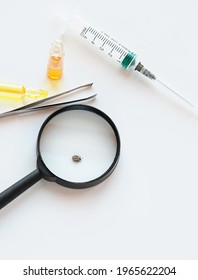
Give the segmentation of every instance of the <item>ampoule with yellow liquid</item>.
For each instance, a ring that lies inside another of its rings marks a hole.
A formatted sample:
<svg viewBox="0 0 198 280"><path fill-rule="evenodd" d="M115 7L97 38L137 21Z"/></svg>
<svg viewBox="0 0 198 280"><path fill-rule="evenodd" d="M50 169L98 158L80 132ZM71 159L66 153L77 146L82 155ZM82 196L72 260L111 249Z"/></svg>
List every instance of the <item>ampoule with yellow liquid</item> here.
<svg viewBox="0 0 198 280"><path fill-rule="evenodd" d="M0 98L10 99L15 100L20 100L24 98L24 97L33 98L44 98L48 96L48 91L40 89L37 89L27 88L23 85L17 84L8 83L4 83L0 82Z"/></svg>
<svg viewBox="0 0 198 280"><path fill-rule="evenodd" d="M47 75L50 79L57 80L61 78L63 74L63 57L64 55L63 44L61 40L55 40L52 44L50 51L50 55L48 63L47 71Z"/></svg>

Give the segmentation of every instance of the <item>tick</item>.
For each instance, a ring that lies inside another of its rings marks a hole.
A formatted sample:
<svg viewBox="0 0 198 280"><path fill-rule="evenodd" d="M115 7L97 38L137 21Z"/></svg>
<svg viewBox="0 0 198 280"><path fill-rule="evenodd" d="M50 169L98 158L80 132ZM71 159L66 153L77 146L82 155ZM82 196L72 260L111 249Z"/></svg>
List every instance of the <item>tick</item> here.
<svg viewBox="0 0 198 280"><path fill-rule="evenodd" d="M77 155L73 155L72 158L73 161L76 162L81 162L82 159L81 156Z"/></svg>

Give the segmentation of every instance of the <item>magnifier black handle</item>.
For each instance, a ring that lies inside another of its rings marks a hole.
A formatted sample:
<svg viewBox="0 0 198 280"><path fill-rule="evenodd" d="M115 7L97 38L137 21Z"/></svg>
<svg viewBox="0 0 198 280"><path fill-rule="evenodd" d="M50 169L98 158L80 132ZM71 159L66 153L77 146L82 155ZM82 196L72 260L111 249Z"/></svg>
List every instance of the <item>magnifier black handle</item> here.
<svg viewBox="0 0 198 280"><path fill-rule="evenodd" d="M14 184L7 189L0 193L0 209L7 205L9 203L25 191L37 182L42 178L40 171L37 168L36 170L32 172Z"/></svg>

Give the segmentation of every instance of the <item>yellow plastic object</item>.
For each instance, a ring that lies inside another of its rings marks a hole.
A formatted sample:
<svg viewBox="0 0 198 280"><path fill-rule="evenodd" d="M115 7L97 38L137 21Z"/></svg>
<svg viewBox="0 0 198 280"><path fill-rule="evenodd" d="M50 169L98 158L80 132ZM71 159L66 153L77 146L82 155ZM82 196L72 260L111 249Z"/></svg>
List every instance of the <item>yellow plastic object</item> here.
<svg viewBox="0 0 198 280"><path fill-rule="evenodd" d="M55 40L52 44L50 51L50 55L48 63L47 72L48 77L51 79L56 80L61 78L63 74L63 59L64 53L63 48L63 44L61 40Z"/></svg>
<svg viewBox="0 0 198 280"><path fill-rule="evenodd" d="M0 97L3 98L13 99L16 100L21 99L25 97L32 98L44 98L48 96L48 92L46 90L38 89L25 88L25 86L8 83L0 83Z"/></svg>

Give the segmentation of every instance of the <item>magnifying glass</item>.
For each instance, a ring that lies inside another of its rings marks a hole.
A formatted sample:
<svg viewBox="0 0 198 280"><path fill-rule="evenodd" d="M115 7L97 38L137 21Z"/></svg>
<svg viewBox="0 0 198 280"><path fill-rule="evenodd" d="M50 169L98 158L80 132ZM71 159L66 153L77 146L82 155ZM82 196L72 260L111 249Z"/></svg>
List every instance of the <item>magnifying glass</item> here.
<svg viewBox="0 0 198 280"><path fill-rule="evenodd" d="M36 170L32 172L22 179L7 189L0 193L0 209L2 208L37 182L43 178L49 181L54 182L63 186L75 189L80 189L92 187L104 181L114 170L118 162L120 154L120 138L119 133L113 121L103 112L91 106L79 104L67 106L51 114L45 121L41 127L38 135L37 144L37 166Z"/></svg>

